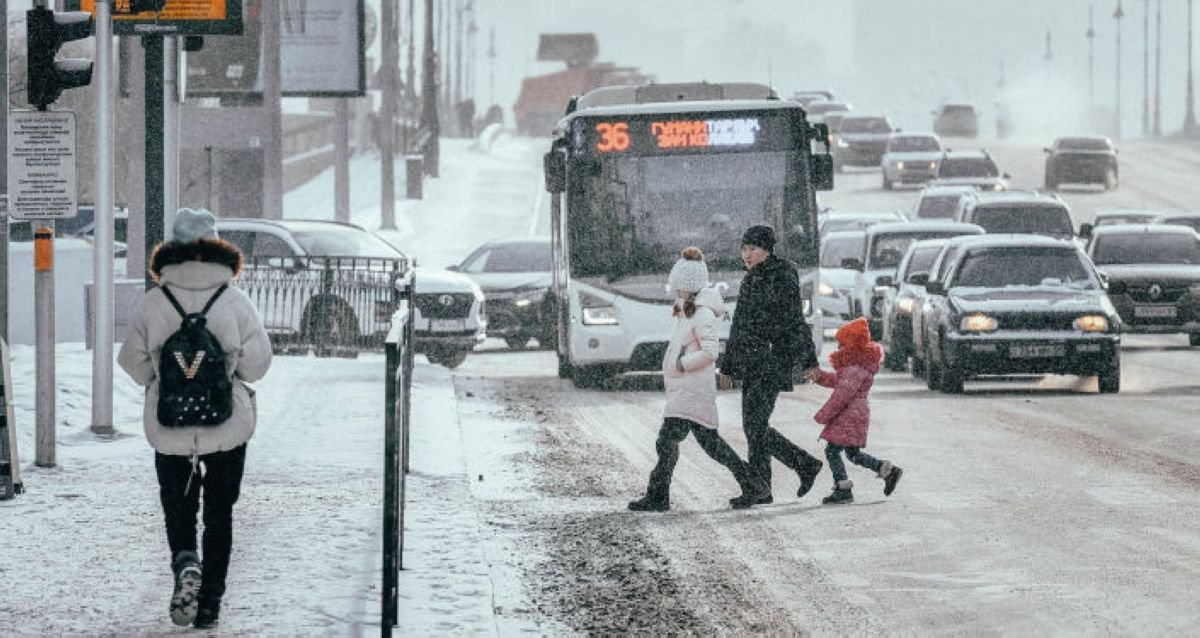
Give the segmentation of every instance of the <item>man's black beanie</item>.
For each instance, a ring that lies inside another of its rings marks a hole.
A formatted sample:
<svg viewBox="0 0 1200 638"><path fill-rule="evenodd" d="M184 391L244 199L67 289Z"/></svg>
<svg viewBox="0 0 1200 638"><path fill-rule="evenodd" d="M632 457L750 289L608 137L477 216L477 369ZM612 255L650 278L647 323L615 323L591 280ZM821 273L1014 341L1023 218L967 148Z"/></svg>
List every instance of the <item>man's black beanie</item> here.
<svg viewBox="0 0 1200 638"><path fill-rule="evenodd" d="M773 248L776 242L776 236L772 227L765 225L755 225L748 228L744 233L742 237L742 244L757 246L769 252L773 251Z"/></svg>

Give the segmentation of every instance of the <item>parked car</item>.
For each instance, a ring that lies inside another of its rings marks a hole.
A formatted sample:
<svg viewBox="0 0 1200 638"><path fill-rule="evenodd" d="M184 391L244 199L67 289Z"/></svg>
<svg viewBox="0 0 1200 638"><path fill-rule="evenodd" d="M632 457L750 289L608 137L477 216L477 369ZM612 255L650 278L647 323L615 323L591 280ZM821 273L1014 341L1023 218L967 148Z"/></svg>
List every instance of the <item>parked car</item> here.
<svg viewBox="0 0 1200 638"><path fill-rule="evenodd" d="M929 279L930 270L936 257L948 240L944 238L917 241L911 244L892 281L888 285L896 291L884 297L882 313L882 334L881 341L885 354L883 364L885 368L895 371L906 370L913 348L913 313L924 291L924 285Z"/></svg>
<svg viewBox="0 0 1200 638"><path fill-rule="evenodd" d="M867 319L872 338L877 340L881 337L884 299L888 293L894 291L890 286L902 259L912 243L921 240L984 233L984 229L978 226L950 221L935 221L877 224L867 228L864 243L864 260L846 260L844 267L856 271L854 288L851 298L851 316L856 317L861 316Z"/></svg>
<svg viewBox="0 0 1200 638"><path fill-rule="evenodd" d="M967 201L957 217L958 221L980 225L989 233L997 234L1020 233L1043 235L1061 239L1071 239L1075 237L1075 227L1069 208L1065 202L1055 194L1043 194L1031 191L1010 191L1006 192L980 192Z"/></svg>
<svg viewBox="0 0 1200 638"><path fill-rule="evenodd" d="M1050 190L1057 189L1059 185L1066 183L1099 183L1107 190L1117 189L1119 182L1117 151L1108 138L1099 136L1067 136L1054 139L1051 146L1043 149L1047 156L1045 164L1045 189Z"/></svg>
<svg viewBox="0 0 1200 638"><path fill-rule="evenodd" d="M946 151L938 164L937 179L928 183L937 186L968 186L987 191L1001 191L1007 189L1010 176L1006 173L1002 174L988 151L981 150L977 151Z"/></svg>
<svg viewBox="0 0 1200 638"><path fill-rule="evenodd" d="M821 216L819 223L819 233L822 238L832 232L864 229L876 223L908 221L907 217L900 211L831 211Z"/></svg>
<svg viewBox="0 0 1200 638"><path fill-rule="evenodd" d="M886 117L878 115L863 115L847 114L842 118L832 151L835 169L840 171L847 166L879 167L887 145L887 140L894 131L893 125Z"/></svg>
<svg viewBox="0 0 1200 638"><path fill-rule="evenodd" d="M1103 209L1095 212L1091 222L1086 222L1080 225L1079 234L1080 238L1088 238L1096 227L1119 224L1132 224L1151 223L1166 214L1164 211L1148 209Z"/></svg>
<svg viewBox="0 0 1200 638"><path fill-rule="evenodd" d="M943 151L940 139L935 135L927 133L893 133L888 140L886 151L881 160L883 180L882 185L885 190L891 190L897 184L920 184L937 177L937 163L941 158Z"/></svg>
<svg viewBox="0 0 1200 638"><path fill-rule="evenodd" d="M94 217L94 204L79 204L77 217L55 220L54 225L55 235L61 237L77 237L91 240L94 235L95 224ZM126 257L127 250L129 210L123 206L117 206L113 208L114 242L114 257ZM33 241L33 226L31 221L8 218L9 222L9 240L14 242Z"/></svg>
<svg viewBox="0 0 1200 638"><path fill-rule="evenodd" d="M1162 224L1106 225L1095 229L1087 248L1088 254L1099 271L1107 278L1109 298L1121 317L1126 332L1141 333L1187 333L1191 346L1200 346L1200 234L1188 227Z"/></svg>
<svg viewBox="0 0 1200 638"><path fill-rule="evenodd" d="M972 186L933 186L927 185L921 190L910 217L915 220L928 219L945 219L954 220L965 198L978 191Z"/></svg>
<svg viewBox="0 0 1200 638"><path fill-rule="evenodd" d="M934 112L933 131L943 137L977 137L979 132L979 115L974 105L969 103L944 103Z"/></svg>
<svg viewBox="0 0 1200 638"><path fill-rule="evenodd" d="M865 230L855 230L831 232L822 237L820 249L819 280L817 300L823 318L822 329L835 329L854 317L850 313L850 299L852 295L857 271L843 267L845 261L851 259L862 261L864 257Z"/></svg>
<svg viewBox="0 0 1200 638"><path fill-rule="evenodd" d="M240 284L256 304L279 351L288 351L295 343L316 345L317 354L355 354L363 344L381 343L397 305L392 284L408 263L403 251L358 225L324 220L272 220L253 218L218 218L217 227L220 237L238 246L247 259ZM483 293L477 284L461 274L429 269L416 269L414 299L414 349L425 354L431 362L453 368L461 364L472 349L484 339L487 325Z"/></svg>
<svg viewBox="0 0 1200 638"><path fill-rule="evenodd" d="M540 347L553 349L557 332L553 295L548 294L552 283L551 243L549 238L522 238L518 239L489 241L472 251L461 263L447 268L463 274L477 283L484 292L488 322L488 336L503 338L510 348L524 348L531 338L536 338Z"/></svg>
<svg viewBox="0 0 1200 638"><path fill-rule="evenodd" d="M1184 212L1182 213L1167 213L1155 219L1153 223L1189 226L1195 230L1200 231L1200 213L1192 212Z"/></svg>
<svg viewBox="0 0 1200 638"><path fill-rule="evenodd" d="M1120 386L1120 317L1108 298L1092 262L1074 242L1029 235L987 235L962 243L944 280L927 282L928 304L923 324L926 347L926 376L929 387L950 393L962 393L965 380L978 377L1023 374L1067 374L1099 377L1100 393L1118 393Z"/></svg>

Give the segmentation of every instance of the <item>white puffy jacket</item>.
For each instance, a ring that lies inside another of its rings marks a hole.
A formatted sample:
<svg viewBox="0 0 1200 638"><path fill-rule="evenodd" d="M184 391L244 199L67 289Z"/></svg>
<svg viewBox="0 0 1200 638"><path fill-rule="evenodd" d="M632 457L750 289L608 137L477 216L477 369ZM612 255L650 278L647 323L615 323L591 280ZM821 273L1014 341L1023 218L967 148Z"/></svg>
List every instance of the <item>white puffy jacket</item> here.
<svg viewBox="0 0 1200 638"><path fill-rule="evenodd" d="M691 319L679 314L663 360L663 369L666 398L664 416L686 419L710 428L717 428L719 421L716 399L716 375L715 364L718 354L719 342L715 330L716 320L725 313L724 299L716 289L710 286L699 291L696 298L696 310Z"/></svg>

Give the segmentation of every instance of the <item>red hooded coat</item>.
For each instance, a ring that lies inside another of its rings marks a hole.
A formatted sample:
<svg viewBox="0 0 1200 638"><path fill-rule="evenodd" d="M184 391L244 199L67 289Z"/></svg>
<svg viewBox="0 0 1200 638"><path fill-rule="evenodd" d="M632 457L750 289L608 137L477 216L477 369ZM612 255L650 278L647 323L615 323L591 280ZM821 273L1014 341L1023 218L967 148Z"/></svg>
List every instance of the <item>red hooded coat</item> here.
<svg viewBox="0 0 1200 638"><path fill-rule="evenodd" d="M826 426L819 437L836 445L861 448L866 446L870 417L868 397L875 376L879 371L883 353L881 346L870 340L869 328L865 319L859 318L842 326L836 333L840 348L829 356L836 372L821 371L821 376L817 381L820 385L833 388L834 392L814 417L815 421Z"/></svg>

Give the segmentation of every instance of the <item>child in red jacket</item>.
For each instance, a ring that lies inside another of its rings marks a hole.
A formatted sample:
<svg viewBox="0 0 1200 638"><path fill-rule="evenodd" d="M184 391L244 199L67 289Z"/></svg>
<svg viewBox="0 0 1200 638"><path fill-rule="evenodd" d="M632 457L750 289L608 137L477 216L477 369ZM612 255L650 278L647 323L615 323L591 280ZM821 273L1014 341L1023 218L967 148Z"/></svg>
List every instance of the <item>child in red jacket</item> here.
<svg viewBox="0 0 1200 638"><path fill-rule="evenodd" d="M868 396L883 357L881 345L871 341L867 321L860 317L842 326L837 333L839 348L829 356L835 372L822 371L817 381L820 385L833 388L834 392L813 418L825 427L819 436L827 442L826 454L835 482L833 493L822 500L824 504L853 502L852 486L841 458L843 451L850 462L875 471L884 481L884 495L891 495L902 474L902 470L888 461L881 461L861 451L866 446L870 415Z"/></svg>

